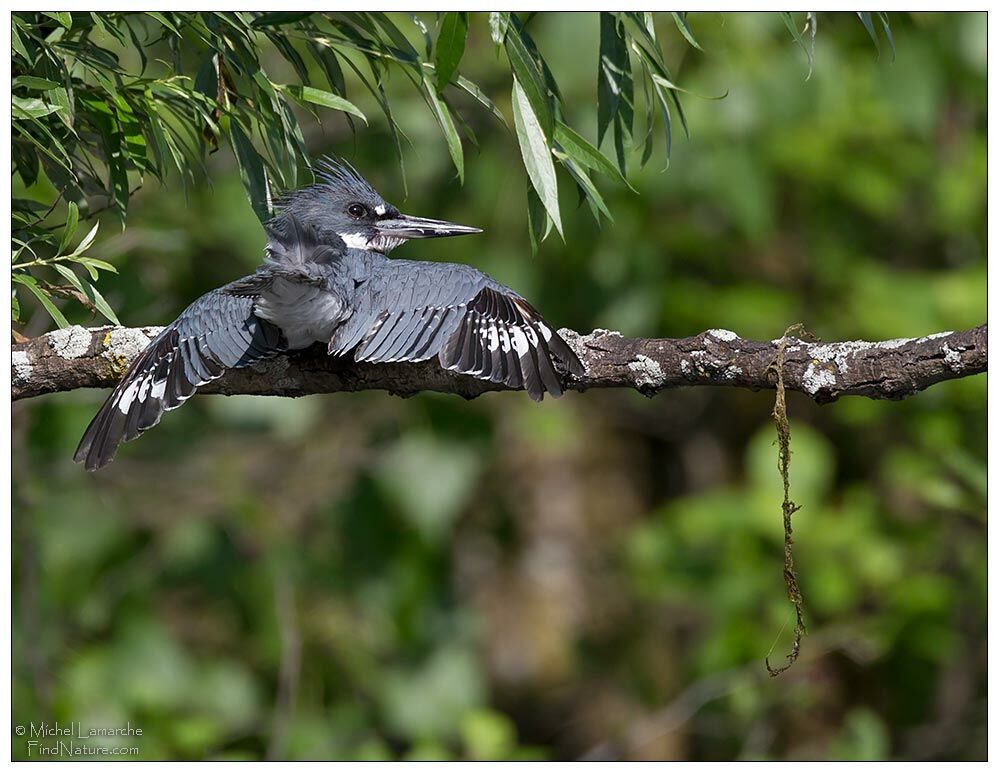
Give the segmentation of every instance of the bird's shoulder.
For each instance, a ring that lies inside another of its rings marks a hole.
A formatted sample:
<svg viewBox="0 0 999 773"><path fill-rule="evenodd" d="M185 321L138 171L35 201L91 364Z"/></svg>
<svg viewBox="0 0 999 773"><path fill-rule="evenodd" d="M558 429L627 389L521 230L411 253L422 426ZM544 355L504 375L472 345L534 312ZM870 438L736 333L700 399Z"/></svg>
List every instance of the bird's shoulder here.
<svg viewBox="0 0 999 773"><path fill-rule="evenodd" d="M332 291L337 289L337 273L335 265L304 264L300 265L289 265L269 262L261 266L252 274L233 281L219 288L217 292L232 296L257 298L274 287L275 282L282 280L292 284L313 286L317 288Z"/></svg>
<svg viewBox="0 0 999 773"><path fill-rule="evenodd" d="M517 296L511 289L497 282L479 269L466 264L430 261L385 258L372 264L371 277L374 291L391 299L394 305L446 305L468 302L486 287L508 294Z"/></svg>

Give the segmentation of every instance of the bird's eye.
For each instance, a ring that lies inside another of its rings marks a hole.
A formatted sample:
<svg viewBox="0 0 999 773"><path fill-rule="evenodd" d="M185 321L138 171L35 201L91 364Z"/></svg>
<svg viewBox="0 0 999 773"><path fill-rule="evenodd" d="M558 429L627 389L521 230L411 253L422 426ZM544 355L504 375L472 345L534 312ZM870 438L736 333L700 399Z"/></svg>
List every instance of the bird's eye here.
<svg viewBox="0 0 999 773"><path fill-rule="evenodd" d="M367 214L367 210L364 205L357 203L353 203L348 206L347 209L348 214L355 219L359 219Z"/></svg>

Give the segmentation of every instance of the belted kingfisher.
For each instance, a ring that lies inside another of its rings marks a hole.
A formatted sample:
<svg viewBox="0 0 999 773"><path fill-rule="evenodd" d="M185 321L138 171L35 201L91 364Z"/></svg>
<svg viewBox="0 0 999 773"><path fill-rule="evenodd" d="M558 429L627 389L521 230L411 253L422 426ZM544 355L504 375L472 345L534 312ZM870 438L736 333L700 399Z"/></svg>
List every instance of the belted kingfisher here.
<svg viewBox="0 0 999 773"><path fill-rule="evenodd" d="M405 215L388 203L344 160L325 160L316 165L314 185L290 193L278 202L279 214L265 225L268 237L264 263L255 273L204 294L161 331L135 360L84 433L74 458L93 471L111 462L121 442L131 440L157 424L164 412L177 408L202 385L219 378L227 371L322 341L332 356L352 353L357 362L420 362L436 357L443 368L524 390L538 402L547 390L554 398L563 394L555 360L574 376L582 376L585 368L567 344L523 297L469 265L390 259L386 254L409 239L480 233L478 228Z"/></svg>

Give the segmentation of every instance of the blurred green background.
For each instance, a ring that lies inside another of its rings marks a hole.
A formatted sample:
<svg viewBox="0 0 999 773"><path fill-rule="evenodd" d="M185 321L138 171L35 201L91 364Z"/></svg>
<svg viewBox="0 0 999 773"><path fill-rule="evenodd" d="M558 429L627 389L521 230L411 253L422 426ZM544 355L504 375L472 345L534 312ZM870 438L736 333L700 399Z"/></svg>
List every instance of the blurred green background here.
<svg viewBox="0 0 999 773"><path fill-rule="evenodd" d="M302 398L196 397L95 475L71 463L73 448L105 393L78 391L13 405L13 719L139 726L142 759L986 759L986 377L939 384L899 404L850 397L826 407L789 395L797 563L809 629L800 661L779 679L768 678L762 659L782 660L794 621L782 581L780 494L769 393L700 388L673 390L650 400L626 391L592 391L534 405L520 393L490 394L471 401L431 394L405 400L374 392ZM891 14L897 56L877 52L855 16L820 14L813 75L779 19L767 14L693 14L689 20L706 54L677 42L666 54L681 86L720 101L686 97L691 139L676 138L668 171L660 147L644 170L632 159L634 192L604 186L614 221L600 228L564 185L565 243L550 237L532 257L526 225L526 182L515 137L484 111L469 109L481 146L466 146L466 182L460 188L433 116L401 76L390 82L396 115L413 142L406 149L408 201L377 109L359 89L352 96L373 121L353 138L340 113L324 112L322 127L303 118L309 148L349 157L388 199L414 213L480 225L483 236L404 246L398 256L469 262L523 292L559 327L616 329L633 336L687 336L711 327L772 339L796 321L827 341L917 336L979 325L986 316L986 15ZM125 325L165 324L200 293L254 270L265 240L226 148L211 157L212 183L191 192L148 184L133 199L125 232L106 222L93 253L119 267L101 288ZM598 24L595 14L539 14L529 28L561 85L571 120L595 139ZM475 14L462 67L509 115L509 73L496 58L484 16ZM14 758L27 758L23 739L14 739Z"/></svg>

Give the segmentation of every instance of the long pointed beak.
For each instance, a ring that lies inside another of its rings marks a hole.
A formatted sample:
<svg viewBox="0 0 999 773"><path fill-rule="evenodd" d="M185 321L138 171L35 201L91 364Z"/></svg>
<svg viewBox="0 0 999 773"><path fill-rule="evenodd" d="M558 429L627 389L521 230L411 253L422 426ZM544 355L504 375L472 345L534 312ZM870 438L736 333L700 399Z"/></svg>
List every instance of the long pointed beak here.
<svg viewBox="0 0 999 773"><path fill-rule="evenodd" d="M456 236L470 234L481 233L482 229L450 222L406 215L399 215L398 217L380 220L375 223L375 228L381 234L387 237L402 239L431 238Z"/></svg>

